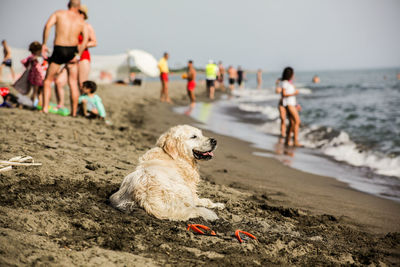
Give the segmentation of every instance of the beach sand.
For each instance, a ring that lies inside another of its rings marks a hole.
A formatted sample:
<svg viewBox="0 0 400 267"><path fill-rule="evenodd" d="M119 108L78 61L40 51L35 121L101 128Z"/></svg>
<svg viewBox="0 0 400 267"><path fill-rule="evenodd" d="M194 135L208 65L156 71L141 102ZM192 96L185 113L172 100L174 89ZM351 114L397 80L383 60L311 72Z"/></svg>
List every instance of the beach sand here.
<svg viewBox="0 0 400 267"><path fill-rule="evenodd" d="M253 149L245 142L205 131L205 135L214 136L218 141L215 159L200 164L201 182L198 195L226 204L226 210L216 211L221 220L209 222L199 219L182 222L163 221L146 214L140 207L129 214L122 213L109 206L108 197L117 190L124 177L134 170L139 156L154 145L160 134L176 124L195 124L188 116L172 113L170 105L158 102L160 84L148 82L142 87L115 85L100 86L97 93L102 97L111 126L99 121L42 114L23 109L1 109L0 141L1 161L20 155L28 155L44 165L37 167L17 167L11 171L0 174L0 265L95 266L211 265L318 265L345 264L400 265L400 204L395 202L356 191L332 178L313 175L286 167L276 160L252 155ZM172 99L179 105L188 105L184 82L175 82L170 85ZM209 226L217 232L217 236L200 236L186 230L187 223L199 223ZM257 239L241 244L231 236L237 228L255 234ZM196 89L200 100L204 98L204 86Z"/></svg>

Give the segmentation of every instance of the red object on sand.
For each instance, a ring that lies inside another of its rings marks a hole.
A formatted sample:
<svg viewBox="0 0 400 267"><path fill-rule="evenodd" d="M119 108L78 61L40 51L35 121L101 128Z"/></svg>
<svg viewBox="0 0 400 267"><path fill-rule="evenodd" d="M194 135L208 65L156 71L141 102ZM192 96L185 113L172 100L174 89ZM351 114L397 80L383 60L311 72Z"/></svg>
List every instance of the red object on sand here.
<svg viewBox="0 0 400 267"><path fill-rule="evenodd" d="M198 228L201 228L205 230L210 232L209 235L216 236L216 233L208 227L200 224L189 224L187 230L189 231L191 228L194 232L204 235L206 234L201 230Z"/></svg>
<svg viewBox="0 0 400 267"><path fill-rule="evenodd" d="M244 234L248 236L253 239L255 239L257 238L253 235L247 232L239 230L236 230L235 233L235 235L239 242L242 243L243 241L240 236L240 233Z"/></svg>
<svg viewBox="0 0 400 267"><path fill-rule="evenodd" d="M9 94L9 88L7 87L1 87L0 90L0 95L3 97Z"/></svg>

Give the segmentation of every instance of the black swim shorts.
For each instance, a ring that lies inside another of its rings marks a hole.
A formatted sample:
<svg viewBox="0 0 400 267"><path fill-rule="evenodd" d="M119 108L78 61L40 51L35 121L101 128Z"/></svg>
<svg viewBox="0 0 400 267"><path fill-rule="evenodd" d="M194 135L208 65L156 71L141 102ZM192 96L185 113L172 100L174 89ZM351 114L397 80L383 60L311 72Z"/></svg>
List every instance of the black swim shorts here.
<svg viewBox="0 0 400 267"><path fill-rule="evenodd" d="M215 80L210 80L208 79L207 78L206 83L207 88L215 86L214 85Z"/></svg>
<svg viewBox="0 0 400 267"><path fill-rule="evenodd" d="M235 79L233 78L229 78L229 84L232 85L235 83Z"/></svg>
<svg viewBox="0 0 400 267"><path fill-rule="evenodd" d="M54 48L53 53L49 60L50 63L55 63L60 65L61 64L65 64L72 60L78 53L78 49L77 46L73 46L69 47L65 46L59 46L55 45Z"/></svg>
<svg viewBox="0 0 400 267"><path fill-rule="evenodd" d="M8 60L5 60L1 63L8 67L12 67L12 60L10 59L6 59Z"/></svg>

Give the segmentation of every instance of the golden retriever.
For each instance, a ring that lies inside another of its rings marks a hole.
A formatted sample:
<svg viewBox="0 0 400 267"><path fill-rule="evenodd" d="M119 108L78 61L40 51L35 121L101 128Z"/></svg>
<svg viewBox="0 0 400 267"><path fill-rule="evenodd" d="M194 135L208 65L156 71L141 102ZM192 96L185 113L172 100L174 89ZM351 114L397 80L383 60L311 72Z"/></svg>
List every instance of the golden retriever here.
<svg viewBox="0 0 400 267"><path fill-rule="evenodd" d="M221 203L214 203L209 199L203 198L199 198L197 194L197 186L200 180L197 163L200 160L210 160L214 156L212 151L216 148L217 140L203 136L201 130L188 125L179 125L170 129L159 137L155 147L146 152L139 160L139 163L135 170L124 178L119 190L110 197L111 205L116 208L125 211L136 205L145 209L147 213L151 214L160 219L167 219L177 221L185 221L191 218L202 217L207 220L214 220L218 219L217 215L208 208L214 208L223 209L225 206Z"/></svg>

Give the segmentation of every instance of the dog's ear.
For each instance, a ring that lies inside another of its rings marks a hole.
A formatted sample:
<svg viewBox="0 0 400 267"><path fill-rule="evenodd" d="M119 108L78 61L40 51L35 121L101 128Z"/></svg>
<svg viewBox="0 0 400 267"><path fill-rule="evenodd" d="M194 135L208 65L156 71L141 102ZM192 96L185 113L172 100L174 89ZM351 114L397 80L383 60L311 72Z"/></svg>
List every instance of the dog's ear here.
<svg viewBox="0 0 400 267"><path fill-rule="evenodd" d="M162 149L174 159L176 159L178 156L177 144L177 140L171 136L172 135L168 132L161 135L156 144L157 146L162 148Z"/></svg>

